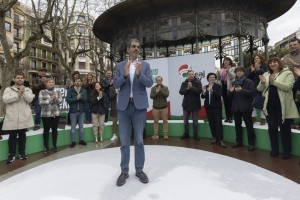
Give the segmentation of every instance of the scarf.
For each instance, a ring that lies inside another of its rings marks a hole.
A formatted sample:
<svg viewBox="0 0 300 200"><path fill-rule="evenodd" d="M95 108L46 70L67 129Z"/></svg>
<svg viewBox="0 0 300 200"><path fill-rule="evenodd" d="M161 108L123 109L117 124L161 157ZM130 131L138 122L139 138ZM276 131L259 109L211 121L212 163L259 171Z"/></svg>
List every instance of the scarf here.
<svg viewBox="0 0 300 200"><path fill-rule="evenodd" d="M233 85L237 85L241 86L246 79L246 76L238 77L236 75L234 83L233 84Z"/></svg>
<svg viewBox="0 0 300 200"><path fill-rule="evenodd" d="M48 91L53 91L54 90L54 86L53 88L47 88Z"/></svg>
<svg viewBox="0 0 300 200"><path fill-rule="evenodd" d="M223 68L221 68L221 80L225 82L227 82L227 74L230 67L230 65L223 65Z"/></svg>

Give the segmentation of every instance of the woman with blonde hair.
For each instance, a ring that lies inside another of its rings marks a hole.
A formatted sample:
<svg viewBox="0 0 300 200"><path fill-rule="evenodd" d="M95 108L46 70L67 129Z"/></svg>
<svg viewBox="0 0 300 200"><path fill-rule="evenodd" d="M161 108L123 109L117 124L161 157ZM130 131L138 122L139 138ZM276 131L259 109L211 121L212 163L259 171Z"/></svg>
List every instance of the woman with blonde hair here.
<svg viewBox="0 0 300 200"><path fill-rule="evenodd" d="M54 88L55 83L53 79L54 78L48 78L45 83L46 83L46 89L40 91L39 96L39 102L41 106L41 117L43 122L44 130L43 132L44 144L45 149L44 153L49 153L49 133L51 127L52 133L52 137L53 151L57 152L57 130L60 117L60 108L59 104L62 102L62 98L61 94L59 90L56 91Z"/></svg>

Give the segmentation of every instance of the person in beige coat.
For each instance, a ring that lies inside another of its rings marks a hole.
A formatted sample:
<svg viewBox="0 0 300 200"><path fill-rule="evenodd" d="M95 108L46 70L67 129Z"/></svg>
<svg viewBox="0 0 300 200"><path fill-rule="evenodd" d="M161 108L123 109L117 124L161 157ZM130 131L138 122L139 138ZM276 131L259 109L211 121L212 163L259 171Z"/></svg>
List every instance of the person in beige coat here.
<svg viewBox="0 0 300 200"><path fill-rule="evenodd" d="M263 111L267 118L268 125L268 129L271 145L271 151L270 156L275 157L279 155L278 128L279 126L280 128L281 137L283 150L282 159L289 159L292 150L291 137L291 124L294 118L298 118L299 116L293 97L292 89L295 81L293 73L288 68L284 68L282 61L276 57L275 58L271 58L268 62L269 71L259 76L260 82L257 88L258 91L262 91L262 93L265 98L263 109Z"/></svg>
<svg viewBox="0 0 300 200"><path fill-rule="evenodd" d="M27 129L34 126L30 105L28 104L33 100L34 96L31 89L24 86L24 74L21 72L17 72L14 77L15 81L15 85L6 88L3 94L3 101L6 106L6 112L2 129L9 132L8 147L9 145L9 154L8 158L6 162L7 164L11 163L15 160L16 148L18 142L18 148L19 156L20 160L27 159L27 155L25 153L26 137L26 133Z"/></svg>

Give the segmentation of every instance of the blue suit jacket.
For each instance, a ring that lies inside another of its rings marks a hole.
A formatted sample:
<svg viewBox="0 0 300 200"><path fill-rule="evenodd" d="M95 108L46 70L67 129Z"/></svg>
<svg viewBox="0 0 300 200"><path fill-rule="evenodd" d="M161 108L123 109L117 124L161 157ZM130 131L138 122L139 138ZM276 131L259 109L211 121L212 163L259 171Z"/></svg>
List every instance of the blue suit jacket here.
<svg viewBox="0 0 300 200"><path fill-rule="evenodd" d="M150 66L147 62L141 61L142 63L142 69L139 78L137 78L136 73L134 76L132 89L133 91L133 98L136 109L145 109L149 107L147 94L146 87L151 87L153 83L152 75L151 71ZM117 110L123 111L127 108L129 101L131 89L130 74L128 76L125 80L124 75L124 68L127 61L123 61L119 63L118 62L116 69L115 79L112 85L116 88L120 88L120 93L119 91L118 97Z"/></svg>

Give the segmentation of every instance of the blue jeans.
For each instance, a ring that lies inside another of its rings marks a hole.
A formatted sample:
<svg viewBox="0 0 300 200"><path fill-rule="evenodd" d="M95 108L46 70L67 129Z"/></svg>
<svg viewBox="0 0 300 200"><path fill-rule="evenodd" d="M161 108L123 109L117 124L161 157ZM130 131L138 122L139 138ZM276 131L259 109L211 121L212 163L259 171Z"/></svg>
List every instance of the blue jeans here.
<svg viewBox="0 0 300 200"><path fill-rule="evenodd" d="M40 125L41 117L40 118L41 112L41 107L39 103L39 100L37 99L35 99L34 102L36 116L35 117L35 125Z"/></svg>
<svg viewBox="0 0 300 200"><path fill-rule="evenodd" d="M84 139L84 135L83 135L84 133L83 126L85 115L85 113L84 112L80 113L81 112L78 112L74 113L70 113L71 127L71 138L72 142L75 142L75 137L76 139L75 134L76 130L75 129L78 121L79 129L80 140L82 140Z"/></svg>
<svg viewBox="0 0 300 200"><path fill-rule="evenodd" d="M145 126L146 116L146 109L136 109L133 102L130 102L127 107L125 111L118 111L119 125L119 130L121 130L119 134L120 138L121 146L120 151L121 149L121 162L120 166L123 173L128 173L129 169L130 153L130 142L131 128L131 124L133 125L134 133L135 158L135 166L136 172L142 171L144 167L145 157L144 147L143 140L143 131Z"/></svg>

